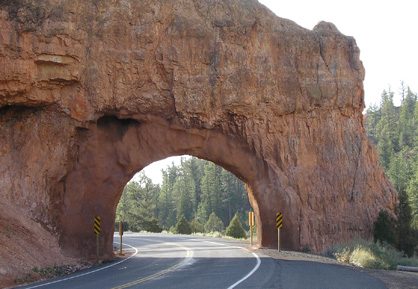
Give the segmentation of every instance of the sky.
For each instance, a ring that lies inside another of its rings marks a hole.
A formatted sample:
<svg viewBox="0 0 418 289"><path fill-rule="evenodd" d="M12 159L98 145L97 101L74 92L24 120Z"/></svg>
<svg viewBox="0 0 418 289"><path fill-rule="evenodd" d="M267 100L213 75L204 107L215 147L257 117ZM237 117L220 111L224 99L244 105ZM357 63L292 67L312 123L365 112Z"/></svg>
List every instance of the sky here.
<svg viewBox="0 0 418 289"><path fill-rule="evenodd" d="M332 22L343 34L354 37L360 49L360 56L366 71L364 84L365 94L365 102L367 107L373 104L379 104L382 91L390 89L395 93L395 104L399 104L399 93L402 80L406 86L410 86L413 92L418 92L418 0L351 0L347 1L329 0L258 0L280 17L290 19L305 28L312 29L320 21ZM152 164L144 169L146 175L153 179L153 183L161 183L162 179L161 172L174 161L175 165L180 165L180 157L173 157Z"/></svg>

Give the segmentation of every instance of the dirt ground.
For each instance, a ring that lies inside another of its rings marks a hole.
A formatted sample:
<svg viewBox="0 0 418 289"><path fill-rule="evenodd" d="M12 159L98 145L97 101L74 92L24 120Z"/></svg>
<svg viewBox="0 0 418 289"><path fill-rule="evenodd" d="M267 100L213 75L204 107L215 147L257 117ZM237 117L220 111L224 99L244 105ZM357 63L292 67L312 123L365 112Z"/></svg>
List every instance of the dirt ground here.
<svg viewBox="0 0 418 289"><path fill-rule="evenodd" d="M414 272L394 271L390 270L386 270L366 269L346 264L342 264L331 258L319 255L309 254L299 252L285 251L278 252L277 250L273 249L251 249L255 252L270 256L270 257L282 260L288 260L307 261L316 262L346 266L353 270L359 271L366 274L379 279L386 285L388 289L418 289L418 273Z"/></svg>

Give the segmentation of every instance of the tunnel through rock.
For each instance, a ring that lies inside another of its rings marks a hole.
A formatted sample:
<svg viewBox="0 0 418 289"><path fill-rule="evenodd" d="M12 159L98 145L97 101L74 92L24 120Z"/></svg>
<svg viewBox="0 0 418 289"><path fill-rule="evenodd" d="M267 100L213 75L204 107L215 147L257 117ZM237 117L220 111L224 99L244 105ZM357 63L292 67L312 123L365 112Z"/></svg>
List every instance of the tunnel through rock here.
<svg viewBox="0 0 418 289"><path fill-rule="evenodd" d="M112 255L112 236L116 205L125 184L135 173L154 161L170 156L187 154L211 161L232 172L247 184L251 203L256 214L259 246L276 246L275 212L283 212L283 248L298 249L307 245L315 252L321 252L334 243L344 241L356 235L370 237L373 222L381 208L393 211L398 195L380 167L375 147L367 139L363 125L364 93L363 88L364 70L354 38L342 35L332 23L321 22L311 30L304 29L293 22L276 16L256 1L226 0L213 5L211 1L195 0L177 2L156 0L142 1L117 0L33 1L0 1L0 62L3 68L0 74L0 218L15 223L15 234L0 233L1 241L11 247L1 253L0 260L6 260L8 272L19 271L19 263L5 252L18 250L17 243L30 243L37 248L33 254L28 248L22 255L32 267L40 265L45 250L41 244L47 242L54 253L49 265L70 257L90 257L95 245L92 223L94 215L103 216L101 246L105 258ZM29 20L36 10L36 21Z"/></svg>
<svg viewBox="0 0 418 289"><path fill-rule="evenodd" d="M74 193L64 195L64 211L61 222L63 230L61 240L63 249L77 250L81 251L85 248L89 249L92 245L87 242L95 242L95 237L91 233L91 220L96 216L102 216L102 240L105 252L111 253L115 212L123 188L136 172L156 160L175 155L189 154L199 158L209 160L232 172L247 184L251 204L256 212L259 231L259 244L266 246L272 245L276 241L262 236L263 224L270 224L274 230L274 219L259 212L260 202L265 210L272 212L279 209L289 214L293 211L286 208L293 206L283 197L277 196L280 192L279 187L271 186L271 181L264 180L261 174L267 174L268 167L253 156L248 146L239 139L209 130L186 130L163 121L154 120L151 122L128 119L119 119L114 116L103 116L93 125L79 133L77 142L79 149L77 153L77 162L73 170L67 177L65 181L65 191ZM291 226L283 237L283 244L289 248L298 248L288 236L292 236ZM269 194L275 195L274 199L262 198L258 196ZM89 255L88 250L81 255ZM267 217L272 220L262 220Z"/></svg>

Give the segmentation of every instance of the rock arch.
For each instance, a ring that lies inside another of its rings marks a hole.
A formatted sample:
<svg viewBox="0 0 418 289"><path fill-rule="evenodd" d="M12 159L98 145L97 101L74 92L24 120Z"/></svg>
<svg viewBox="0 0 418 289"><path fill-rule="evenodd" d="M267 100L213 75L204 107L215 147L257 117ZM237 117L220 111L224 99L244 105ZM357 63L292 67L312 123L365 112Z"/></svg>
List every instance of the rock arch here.
<svg viewBox="0 0 418 289"><path fill-rule="evenodd" d="M267 164L254 156L247 144L238 138L215 131L204 129L187 129L161 119L154 119L150 121L141 121L130 119L120 119L115 116L101 116L97 122L79 132L76 143L81 146L77 156L77 164L65 180L63 196L64 208L60 225L63 230L61 234L61 246L66 250L77 250L73 254L81 251L83 256L87 256L95 242L95 237L92 233L91 222L95 215L101 215L103 232L111 232L104 235L103 243L106 252L112 252L113 231L116 207L124 186L136 172L154 161L170 156L188 154L211 161L231 171L246 183L249 191L251 204L257 213L259 228L260 244L272 246L278 241L273 238L276 234L261 234L263 230L275 232L274 219L269 214L278 210L285 211L287 216L293 215L296 220L297 216L292 208L297 208L297 204L291 202L270 171ZM298 249L298 244L294 243L297 225L291 218L287 218L288 228L282 241L287 248Z"/></svg>
<svg viewBox="0 0 418 289"><path fill-rule="evenodd" d="M275 246L274 216L277 211L284 212L284 246L293 250L309 245L316 253L335 243L356 235L370 236L372 224L381 208L393 210L397 195L381 169L375 149L365 135L362 113L364 106L363 78L364 72L355 40L340 33L332 23L321 22L312 30L303 29L289 20L278 18L256 1L222 1L199 0L177 1L127 1L48 1L36 2L23 0L0 2L0 61L4 69L0 74L0 168L1 220L9 219L29 233L35 245L46 239L66 256L86 256L93 245L88 227L95 213L110 217L103 225L109 228L123 186L134 173L154 161L171 155L188 154L209 160L228 169L246 182L259 224L259 246ZM103 253L111 255L111 232L102 239ZM16 241L24 237L16 233Z"/></svg>

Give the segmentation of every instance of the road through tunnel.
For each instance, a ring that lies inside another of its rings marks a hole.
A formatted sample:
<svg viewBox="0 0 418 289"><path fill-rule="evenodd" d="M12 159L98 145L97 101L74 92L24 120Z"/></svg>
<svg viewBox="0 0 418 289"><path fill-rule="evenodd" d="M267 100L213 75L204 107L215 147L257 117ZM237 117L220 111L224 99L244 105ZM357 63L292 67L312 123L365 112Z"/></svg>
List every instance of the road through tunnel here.
<svg viewBox="0 0 418 289"><path fill-rule="evenodd" d="M37 247L36 253L27 250L24 256L29 256L32 267L49 266L71 257L89 257L94 250L93 217L103 215L100 245L105 258L112 255L112 238L116 207L124 186L136 172L153 162L171 156L188 154L220 165L246 183L256 219L259 246L276 247L275 212L283 212L282 247L295 250L308 246L314 252L322 252L335 243L344 241L356 235L367 238L371 236L372 225L381 209L393 212L398 196L380 166L376 149L367 139L363 121L364 97L363 82L365 73L355 38L343 35L332 23L320 22L310 31L289 20L280 18L256 1L229 0L213 2L208 0L164 1L157 0L141 1L117 0L23 1L0 1L0 62L3 69L0 77L0 221L16 223L20 229L13 234L0 233L1 237L13 248L1 251L0 259L13 265L6 268L10 274L19 269L21 262L11 258L6 252L20 250L17 244L31 242ZM55 256L41 264L45 248L53 248Z"/></svg>
<svg viewBox="0 0 418 289"><path fill-rule="evenodd" d="M277 210L283 212L288 216L292 215L290 199L280 186L277 180L268 178L275 175L268 173L268 165L259 161L249 147L241 140L214 130L185 129L163 120L154 120L150 123L146 120L120 119L114 116L102 116L96 123L78 131L78 145L77 162L72 172L66 177L65 184L66 192L63 204L63 214L60 221L62 230L61 243L64 250L79 250L71 253L86 256L94 252L95 237L92 233L92 221L95 216L101 216L101 236L103 251L106 257L111 255L116 206L119 201L123 188L135 173L154 161L171 156L187 154L211 161L236 175L246 184L251 205L254 209L257 221L258 245L273 248L277 241L274 217ZM283 231L282 243L285 249L299 249L297 233L293 232L291 224L296 222L289 218L288 224Z"/></svg>

